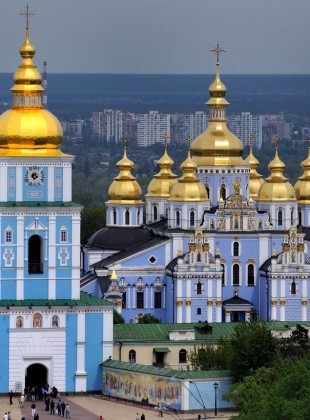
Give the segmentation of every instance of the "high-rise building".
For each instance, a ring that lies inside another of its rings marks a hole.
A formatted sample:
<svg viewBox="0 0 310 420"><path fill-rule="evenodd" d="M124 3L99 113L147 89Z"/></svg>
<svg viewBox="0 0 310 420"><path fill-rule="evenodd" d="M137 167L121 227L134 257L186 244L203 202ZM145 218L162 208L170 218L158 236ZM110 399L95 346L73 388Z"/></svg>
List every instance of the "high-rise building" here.
<svg viewBox="0 0 310 420"><path fill-rule="evenodd" d="M284 114L280 114L278 115L263 115L262 126L262 139L263 143L269 142L270 143L273 139L276 136L283 139L283 138L288 139L292 139L293 131L293 124L285 121Z"/></svg>
<svg viewBox="0 0 310 420"><path fill-rule="evenodd" d="M97 112L93 112L91 119L91 132L93 137L102 140L109 142L113 141L117 143L122 141L125 137L131 140L132 136L132 127L134 120L134 114L118 110L110 109L104 109L103 111Z"/></svg>
<svg viewBox="0 0 310 420"><path fill-rule="evenodd" d="M240 114L233 114L228 116L228 127L234 134L240 138L244 145L250 145L250 136L252 143L253 147L260 149L262 146L262 115L254 115L249 112L243 112Z"/></svg>
<svg viewBox="0 0 310 420"><path fill-rule="evenodd" d="M137 114L137 145L141 147L146 147L153 144L165 141L165 137L170 135L170 114L162 114L157 111L151 111L147 114Z"/></svg>

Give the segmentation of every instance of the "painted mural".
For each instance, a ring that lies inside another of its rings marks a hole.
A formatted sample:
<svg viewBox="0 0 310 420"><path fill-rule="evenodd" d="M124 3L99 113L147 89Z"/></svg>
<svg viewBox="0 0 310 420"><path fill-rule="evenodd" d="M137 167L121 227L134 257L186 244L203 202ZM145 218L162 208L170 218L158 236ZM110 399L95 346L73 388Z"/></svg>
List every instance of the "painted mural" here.
<svg viewBox="0 0 310 420"><path fill-rule="evenodd" d="M105 374L103 376L103 389L105 395L152 404L156 405L162 402L168 403L173 405L177 408L180 408L181 404L181 386L179 382L175 383L168 379L151 375L145 375L137 373L121 372L117 372L109 370L105 370Z"/></svg>

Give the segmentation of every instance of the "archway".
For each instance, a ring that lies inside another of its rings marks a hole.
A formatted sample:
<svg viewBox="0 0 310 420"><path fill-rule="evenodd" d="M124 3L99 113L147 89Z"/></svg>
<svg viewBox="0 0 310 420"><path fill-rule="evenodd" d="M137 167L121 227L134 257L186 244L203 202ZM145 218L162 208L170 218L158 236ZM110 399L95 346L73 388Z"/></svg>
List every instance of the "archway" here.
<svg viewBox="0 0 310 420"><path fill-rule="evenodd" d="M35 363L27 367L25 371L25 387L32 387L37 386L41 387L46 385L48 382L48 372L47 368L43 365L39 363Z"/></svg>

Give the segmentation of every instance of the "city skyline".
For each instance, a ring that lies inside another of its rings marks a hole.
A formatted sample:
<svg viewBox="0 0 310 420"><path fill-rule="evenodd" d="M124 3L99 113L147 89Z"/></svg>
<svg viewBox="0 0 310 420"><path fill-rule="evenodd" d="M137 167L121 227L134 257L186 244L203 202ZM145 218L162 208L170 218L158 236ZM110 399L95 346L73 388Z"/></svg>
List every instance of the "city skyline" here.
<svg viewBox="0 0 310 420"><path fill-rule="evenodd" d="M105 0L94 0L90 3L83 0L74 0L46 2L34 0L29 4L30 9L36 12L36 16L30 19L30 36L37 49L36 61L38 68L43 61L48 61L49 72L84 73L103 73L210 74L214 73L216 57L209 52L218 42L227 52L221 56L221 74L309 74L310 58L307 49L307 20L310 10L310 3L306 0L299 0L297 4L288 0L263 0L256 2L242 0L214 2L216 1L164 0L149 1L141 0ZM16 48L20 46L20 40L25 27L25 21L17 14L26 7L25 1L17 0L13 2L3 3L0 19L3 35L0 39L0 47L3 57L0 72L13 72L19 59Z"/></svg>

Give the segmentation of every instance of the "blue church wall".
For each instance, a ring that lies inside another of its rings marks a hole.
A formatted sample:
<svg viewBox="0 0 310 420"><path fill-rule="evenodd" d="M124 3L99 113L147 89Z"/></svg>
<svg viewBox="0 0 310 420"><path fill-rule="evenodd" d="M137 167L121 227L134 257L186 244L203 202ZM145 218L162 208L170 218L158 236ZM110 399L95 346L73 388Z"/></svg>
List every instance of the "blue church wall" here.
<svg viewBox="0 0 310 420"><path fill-rule="evenodd" d="M70 244L71 244L72 240L72 220L71 216L57 216L56 225L56 243L61 243L61 234L60 232L62 228L65 228L67 231L67 243Z"/></svg>
<svg viewBox="0 0 310 420"><path fill-rule="evenodd" d="M69 392L75 392L75 374L77 367L77 344L76 346L77 338L77 314L67 314L66 317L66 390Z"/></svg>
<svg viewBox="0 0 310 420"><path fill-rule="evenodd" d="M72 293L71 292L71 287L72 287L69 269L68 272L64 272L62 273L62 277L64 277L66 273L67 274L67 278L60 278L62 279L57 278L56 283L56 299L67 299L71 298Z"/></svg>
<svg viewBox="0 0 310 420"><path fill-rule="evenodd" d="M8 201L16 201L16 167L8 167L7 172L7 195Z"/></svg>
<svg viewBox="0 0 310 420"><path fill-rule="evenodd" d="M61 167L55 167L54 172L54 197L55 201L62 201L63 199L63 168Z"/></svg>
<svg viewBox="0 0 310 420"><path fill-rule="evenodd" d="M37 184L35 186L23 184L23 201L47 201L47 189L46 185L48 185L48 172L46 167L42 169L44 178L43 181L43 185ZM27 167L23 167L23 179L28 180L29 180L29 170Z"/></svg>
<svg viewBox="0 0 310 420"><path fill-rule="evenodd" d="M234 407L232 402L228 401L223 401L222 396L227 392L232 384L232 380L216 380L200 382L196 381L197 390L194 384L189 383L189 409L194 409L201 410L202 406L197 402L201 400L200 399L199 392L206 408L210 409L214 409L215 403L215 392L213 384L216 382L218 384L217 395L217 407L220 409L227 408L225 409ZM198 388L199 394L197 391ZM195 396L197 399L196 401Z"/></svg>
<svg viewBox="0 0 310 420"><path fill-rule="evenodd" d="M9 329L10 319L8 315L0 315L0 334L1 338L0 343L0 393L8 393L9 391L8 387L9 381Z"/></svg>
<svg viewBox="0 0 310 420"><path fill-rule="evenodd" d="M166 264L165 257L165 244L164 244L159 247L151 249L148 249L144 252L138 255L133 256L133 257L126 260L125 265L130 267L135 266L152 266L156 269L157 266L163 266ZM157 259L156 260L153 264L148 259L153 256Z"/></svg>
<svg viewBox="0 0 310 420"><path fill-rule="evenodd" d="M48 281L46 278L42 280L42 276L38 275L28 275L32 277L32 278L27 277L29 278L24 282L24 299L30 299L35 297L37 299L48 299Z"/></svg>
<svg viewBox="0 0 310 420"><path fill-rule="evenodd" d="M301 307L302 309L301 300L299 299L291 299L286 301L285 310L285 318L287 321L300 320L302 319L302 312Z"/></svg>
<svg viewBox="0 0 310 420"><path fill-rule="evenodd" d="M1 299L16 299L16 272L17 271L13 270L11 271L7 271L6 274L5 279L2 278L1 283Z"/></svg>
<svg viewBox="0 0 310 420"><path fill-rule="evenodd" d="M86 342L85 347L85 368L88 373L87 380L87 389L100 390L102 385L102 369L100 365L103 362L102 357L102 344L103 318L102 314L98 313L99 314L86 314L85 325L85 338Z"/></svg>

